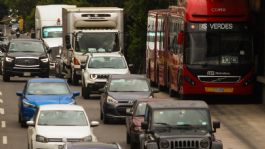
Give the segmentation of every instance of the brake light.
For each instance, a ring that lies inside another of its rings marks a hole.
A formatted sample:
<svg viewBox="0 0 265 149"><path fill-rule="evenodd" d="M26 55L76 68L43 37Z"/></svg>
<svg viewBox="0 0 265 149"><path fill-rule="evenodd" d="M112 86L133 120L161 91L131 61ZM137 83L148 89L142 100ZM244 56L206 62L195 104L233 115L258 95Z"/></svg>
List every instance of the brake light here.
<svg viewBox="0 0 265 149"><path fill-rule="evenodd" d="M74 65L80 65L80 64L79 60L75 57L74 58Z"/></svg>

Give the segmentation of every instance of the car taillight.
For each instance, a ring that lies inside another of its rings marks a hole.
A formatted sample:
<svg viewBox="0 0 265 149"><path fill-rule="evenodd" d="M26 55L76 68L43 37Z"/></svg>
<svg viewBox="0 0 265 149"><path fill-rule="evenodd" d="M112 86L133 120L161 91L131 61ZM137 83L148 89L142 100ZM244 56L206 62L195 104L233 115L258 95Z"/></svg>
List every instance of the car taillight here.
<svg viewBox="0 0 265 149"><path fill-rule="evenodd" d="M80 65L80 63L76 57L74 57L74 65Z"/></svg>

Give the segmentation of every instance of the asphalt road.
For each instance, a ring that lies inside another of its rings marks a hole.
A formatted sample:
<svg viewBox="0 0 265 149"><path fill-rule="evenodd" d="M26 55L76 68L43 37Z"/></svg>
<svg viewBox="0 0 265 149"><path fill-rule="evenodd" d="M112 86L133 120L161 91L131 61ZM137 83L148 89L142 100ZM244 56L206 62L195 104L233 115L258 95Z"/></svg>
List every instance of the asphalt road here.
<svg viewBox="0 0 265 149"><path fill-rule="evenodd" d="M210 108L213 120L221 120L221 128L217 130L216 137L223 141L224 149L265 149L265 130L264 132L265 124L265 108L263 105L255 104L247 104L211 104ZM28 78L11 78L11 82L3 82L0 75L0 149L27 149L27 128L20 128L18 121L18 112L16 91L22 90L25 82ZM85 101L81 96L77 98L77 104L81 105L85 108L90 120L95 120L100 122L100 126L94 128L94 133L99 141L104 142L117 142L125 149L129 149L129 147L126 143L126 131L124 123L120 122L106 125L100 121L99 110L99 97L97 96ZM154 96L159 97L169 98L167 94L161 91ZM72 91L81 91L81 86L71 86ZM234 99L226 99L230 101Z"/></svg>

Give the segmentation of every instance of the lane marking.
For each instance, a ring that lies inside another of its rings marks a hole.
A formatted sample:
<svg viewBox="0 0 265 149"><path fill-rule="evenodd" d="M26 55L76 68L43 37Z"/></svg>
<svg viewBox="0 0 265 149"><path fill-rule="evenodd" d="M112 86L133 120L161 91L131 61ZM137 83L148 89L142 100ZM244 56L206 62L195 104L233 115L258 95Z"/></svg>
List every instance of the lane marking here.
<svg viewBox="0 0 265 149"><path fill-rule="evenodd" d="M3 121L0 123L2 124L2 128L5 128L6 127L6 123L7 122Z"/></svg>
<svg viewBox="0 0 265 149"><path fill-rule="evenodd" d="M3 102L3 100L1 98L0 101L1 105Z"/></svg>
<svg viewBox="0 0 265 149"><path fill-rule="evenodd" d="M3 144L7 144L7 136L3 136Z"/></svg>
<svg viewBox="0 0 265 149"><path fill-rule="evenodd" d="M0 114L4 115L4 113L5 113L3 108L0 108Z"/></svg>

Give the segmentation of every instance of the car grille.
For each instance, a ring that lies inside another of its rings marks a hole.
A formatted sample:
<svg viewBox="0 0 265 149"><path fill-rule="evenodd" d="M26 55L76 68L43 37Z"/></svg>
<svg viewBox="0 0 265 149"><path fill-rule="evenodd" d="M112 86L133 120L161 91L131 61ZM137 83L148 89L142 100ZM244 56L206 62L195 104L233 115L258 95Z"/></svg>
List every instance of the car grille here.
<svg viewBox="0 0 265 149"><path fill-rule="evenodd" d="M61 138L48 138L48 142L63 142L63 139ZM67 142L80 142L81 140L82 139L74 138L67 138Z"/></svg>
<svg viewBox="0 0 265 149"><path fill-rule="evenodd" d="M199 138L195 139L191 139L183 138L184 139L170 140L170 149L197 149L201 148L200 145L200 141L203 139ZM209 148L209 146L206 148L204 149L207 149Z"/></svg>
<svg viewBox="0 0 265 149"><path fill-rule="evenodd" d="M203 82L216 83L232 83L239 82L241 78L240 76L198 76L199 80Z"/></svg>
<svg viewBox="0 0 265 149"><path fill-rule="evenodd" d="M118 106L116 109L119 114L119 115L124 116L128 115L126 113L126 109L129 108L133 107L128 105L126 106L122 105L124 106Z"/></svg>
<svg viewBox="0 0 265 149"><path fill-rule="evenodd" d="M39 59L37 58L16 58L15 60L15 64L18 65L39 65Z"/></svg>

